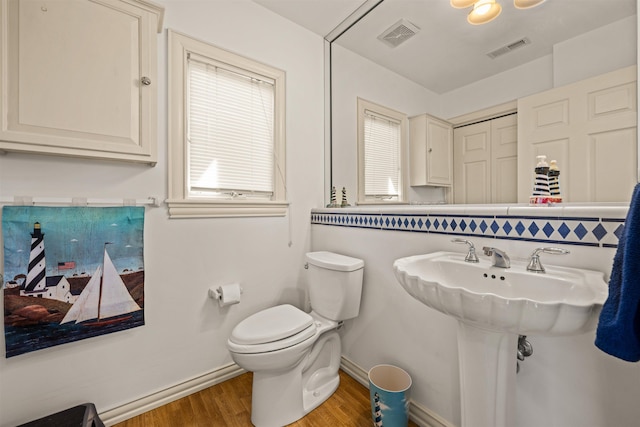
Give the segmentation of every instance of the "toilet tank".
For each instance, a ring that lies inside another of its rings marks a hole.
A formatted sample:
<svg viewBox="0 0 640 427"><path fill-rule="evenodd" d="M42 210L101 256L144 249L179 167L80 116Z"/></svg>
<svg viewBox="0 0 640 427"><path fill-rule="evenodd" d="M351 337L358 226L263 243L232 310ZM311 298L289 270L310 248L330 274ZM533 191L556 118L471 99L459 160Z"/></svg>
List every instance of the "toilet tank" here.
<svg viewBox="0 0 640 427"><path fill-rule="evenodd" d="M359 259L330 252L323 251L307 253L309 297L313 311L330 320L339 321L350 319L359 315L363 277L364 261Z"/></svg>

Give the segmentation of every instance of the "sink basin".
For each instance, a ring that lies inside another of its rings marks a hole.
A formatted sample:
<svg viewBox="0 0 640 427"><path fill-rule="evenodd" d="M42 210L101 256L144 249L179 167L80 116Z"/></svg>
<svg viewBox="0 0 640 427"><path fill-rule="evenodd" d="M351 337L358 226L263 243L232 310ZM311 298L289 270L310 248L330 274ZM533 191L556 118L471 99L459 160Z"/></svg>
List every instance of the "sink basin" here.
<svg viewBox="0 0 640 427"><path fill-rule="evenodd" d="M412 256L396 260L393 266L396 278L410 295L430 307L470 325L498 332L557 336L577 334L595 329L600 311L608 293L608 287L601 272L573 268L546 266L546 273L527 272L526 263L512 260L510 269L493 267L489 259L480 259L479 263L464 262L464 254L448 252L437 252L431 254Z"/></svg>

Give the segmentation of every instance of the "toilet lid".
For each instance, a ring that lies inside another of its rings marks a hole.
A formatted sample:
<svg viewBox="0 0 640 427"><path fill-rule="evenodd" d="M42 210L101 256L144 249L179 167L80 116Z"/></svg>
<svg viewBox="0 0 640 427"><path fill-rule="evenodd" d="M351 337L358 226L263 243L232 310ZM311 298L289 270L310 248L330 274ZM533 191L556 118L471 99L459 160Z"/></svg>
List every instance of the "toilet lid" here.
<svg viewBox="0 0 640 427"><path fill-rule="evenodd" d="M321 268L338 271L345 271L349 272L364 268L364 262L363 260L343 255L325 251L320 251L318 252L311 252L306 254L306 259L308 263Z"/></svg>
<svg viewBox="0 0 640 427"><path fill-rule="evenodd" d="M282 340L295 335L314 325L312 316L298 309L291 305L286 304L269 308L254 314L242 321L233 329L230 339L233 343L244 345L252 345L263 344ZM309 337L307 333L301 335L301 340ZM312 334L316 331L305 331Z"/></svg>

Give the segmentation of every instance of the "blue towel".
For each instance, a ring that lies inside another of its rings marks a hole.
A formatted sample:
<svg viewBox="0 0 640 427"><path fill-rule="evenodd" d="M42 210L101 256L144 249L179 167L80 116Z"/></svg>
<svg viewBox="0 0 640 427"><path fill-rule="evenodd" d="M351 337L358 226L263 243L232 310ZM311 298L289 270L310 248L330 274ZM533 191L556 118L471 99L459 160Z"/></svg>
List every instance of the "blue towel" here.
<svg viewBox="0 0 640 427"><path fill-rule="evenodd" d="M630 362L636 362L640 360L640 183L634 190L629 210L626 219L624 229L619 241L613 264L609 285L609 293L601 312L596 333L595 345L603 351L611 355Z"/></svg>

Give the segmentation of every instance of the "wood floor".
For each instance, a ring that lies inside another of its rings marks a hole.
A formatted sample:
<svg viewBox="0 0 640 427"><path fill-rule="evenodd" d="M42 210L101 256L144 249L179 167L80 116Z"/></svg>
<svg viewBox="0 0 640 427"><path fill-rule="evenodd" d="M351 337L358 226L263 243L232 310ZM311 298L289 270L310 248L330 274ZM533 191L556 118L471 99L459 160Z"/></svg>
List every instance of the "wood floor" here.
<svg viewBox="0 0 640 427"><path fill-rule="evenodd" d="M250 419L252 373L246 373L230 380L193 394L115 425L115 427L252 427ZM290 424L291 427L359 427L372 426L368 389L363 386L344 372L340 371L340 387L328 400L302 419ZM418 427L415 423L409 421L409 427Z"/></svg>

